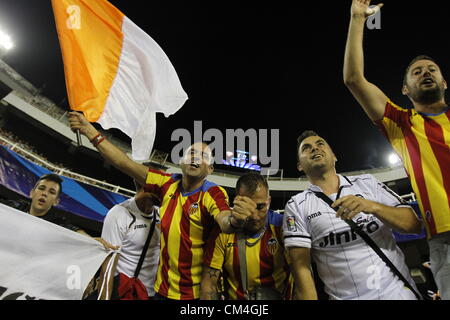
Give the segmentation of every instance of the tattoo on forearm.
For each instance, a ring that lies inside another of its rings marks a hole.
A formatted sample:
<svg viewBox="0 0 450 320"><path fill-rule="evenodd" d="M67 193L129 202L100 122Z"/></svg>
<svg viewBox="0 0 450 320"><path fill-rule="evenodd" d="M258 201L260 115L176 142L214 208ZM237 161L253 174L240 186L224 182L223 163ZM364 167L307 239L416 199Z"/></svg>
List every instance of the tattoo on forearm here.
<svg viewBox="0 0 450 320"><path fill-rule="evenodd" d="M220 270L209 268L207 271L207 273L210 279L215 279L217 280L219 278L220 274Z"/></svg>

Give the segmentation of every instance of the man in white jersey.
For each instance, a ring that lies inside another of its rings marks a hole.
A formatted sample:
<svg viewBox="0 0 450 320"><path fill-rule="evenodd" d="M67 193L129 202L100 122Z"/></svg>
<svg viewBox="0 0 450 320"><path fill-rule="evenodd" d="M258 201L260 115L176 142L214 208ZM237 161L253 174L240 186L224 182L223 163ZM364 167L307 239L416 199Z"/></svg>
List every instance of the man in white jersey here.
<svg viewBox="0 0 450 320"><path fill-rule="evenodd" d="M306 131L298 138L298 169L306 174L311 185L308 189L292 198L287 204L285 209L283 227L285 245L288 249L291 260L291 266L296 285L295 298L300 299L317 299L317 294L311 270L311 257L316 264L319 276L324 283L326 293L334 300L348 299L379 300L416 299L412 291L398 278L378 255L360 236L356 234L344 220L351 219L368 234L414 288L415 286L404 260L403 254L396 244L391 229L406 233L420 233L422 225L411 207L407 206L399 197L371 175L365 175L346 177L336 174L335 166L336 158L328 143L314 131ZM332 207L313 192L322 192L333 201Z"/></svg>
<svg viewBox="0 0 450 320"><path fill-rule="evenodd" d="M120 255L118 259L112 299L142 299L142 297L124 297L122 288L127 286L123 284L130 278L134 277L135 272L149 234L153 220L156 219L156 225L138 276L138 278L145 287L149 298L155 296L154 287L154 283L159 259L160 247L160 226L159 208L154 205L151 194L145 191L143 186L134 181L136 188L136 196L121 203L115 206L109 211L104 221L102 232L102 238L120 247Z"/></svg>

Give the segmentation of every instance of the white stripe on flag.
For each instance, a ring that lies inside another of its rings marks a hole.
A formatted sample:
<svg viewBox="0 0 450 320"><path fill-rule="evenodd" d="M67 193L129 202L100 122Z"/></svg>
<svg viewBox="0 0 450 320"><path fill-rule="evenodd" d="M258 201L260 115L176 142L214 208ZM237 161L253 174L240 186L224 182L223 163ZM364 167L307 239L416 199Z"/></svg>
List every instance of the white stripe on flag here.
<svg viewBox="0 0 450 320"><path fill-rule="evenodd" d="M26 296L38 299L55 300L80 300L86 287L108 255L108 254L100 243L88 237L33 216L0 204L0 300L9 295L13 295L20 299L26 299Z"/></svg>
<svg viewBox="0 0 450 320"><path fill-rule="evenodd" d="M124 16L122 30L124 35L122 51L117 74L109 94L104 111L98 122L106 129L113 128L118 128L132 138L132 155L135 160L146 160L150 155L154 142L156 130L156 112L161 112L167 117L175 113L181 108L188 98L182 87L177 74L168 57L157 43L147 34L130 20Z"/></svg>

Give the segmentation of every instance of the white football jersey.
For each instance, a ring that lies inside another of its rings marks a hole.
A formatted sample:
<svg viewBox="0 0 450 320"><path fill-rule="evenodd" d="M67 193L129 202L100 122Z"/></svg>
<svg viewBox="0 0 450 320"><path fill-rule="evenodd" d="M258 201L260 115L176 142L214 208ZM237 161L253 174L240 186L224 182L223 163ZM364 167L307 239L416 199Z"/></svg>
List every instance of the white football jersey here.
<svg viewBox="0 0 450 320"><path fill-rule="evenodd" d="M138 208L134 198L131 198L118 205L115 206L110 210L105 218L101 237L107 241L114 245L120 246L120 256L117 265L116 275L121 272L129 277L133 277L151 227L155 214L156 216L156 226L145 258L138 277L146 287L149 296L154 296L154 283L159 260L160 246L160 225L159 208L155 206L154 212L149 216L144 215Z"/></svg>
<svg viewBox="0 0 450 320"><path fill-rule="evenodd" d="M285 247L302 247L311 248L311 256L317 266L319 275L324 283L326 293L333 299L391 300L402 299L416 299L414 295L381 259L378 255L365 241L352 231L349 225L341 219L336 217L336 211L312 192L323 192L319 187L312 185L306 190L290 199L285 208L283 227ZM404 260L404 255L396 243L391 229L375 216L371 214L360 213L351 220L359 225L363 225L363 229L374 241L410 283L414 284ZM349 195L354 195L389 206L408 206L393 192L371 175L365 175L346 177L339 175L341 191L340 198ZM329 197L335 202L337 193Z"/></svg>

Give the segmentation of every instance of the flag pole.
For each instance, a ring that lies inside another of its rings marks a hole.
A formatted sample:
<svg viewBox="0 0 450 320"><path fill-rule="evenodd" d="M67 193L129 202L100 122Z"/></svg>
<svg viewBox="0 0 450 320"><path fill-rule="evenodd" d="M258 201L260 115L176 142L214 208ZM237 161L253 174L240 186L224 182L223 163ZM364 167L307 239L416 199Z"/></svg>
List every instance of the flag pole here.
<svg viewBox="0 0 450 320"><path fill-rule="evenodd" d="M76 130L75 134L76 132L77 142L77 146L80 147L82 146L81 136L80 131L81 130L77 129Z"/></svg>
<svg viewBox="0 0 450 320"><path fill-rule="evenodd" d="M81 134L79 129L77 129L75 130L77 141L77 147L81 147L82 145ZM80 113L84 115L84 113L80 111L75 111L79 113Z"/></svg>

